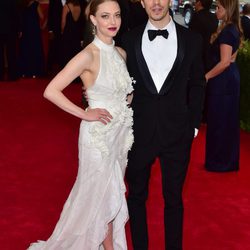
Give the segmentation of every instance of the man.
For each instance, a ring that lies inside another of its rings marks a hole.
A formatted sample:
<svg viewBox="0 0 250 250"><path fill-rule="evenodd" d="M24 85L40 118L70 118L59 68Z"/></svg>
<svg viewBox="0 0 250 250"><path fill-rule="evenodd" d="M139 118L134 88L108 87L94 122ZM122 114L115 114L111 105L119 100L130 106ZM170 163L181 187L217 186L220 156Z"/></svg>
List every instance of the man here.
<svg viewBox="0 0 250 250"><path fill-rule="evenodd" d="M134 87L134 96L131 105L134 111L134 131L135 141L129 156L127 172L128 192L128 204L130 216L130 223L134 250L148 250L148 236L145 204L148 196L148 187L151 167L156 158L159 157L161 166L163 194L165 203L164 216L166 249L182 249L183 212L182 191L189 161L191 144L194 136L195 128L199 128L203 101L205 80L203 72L201 54L201 41L200 37L174 22L169 14L169 0L142 0L142 4L146 11L149 19L147 24L136 28L125 35L123 41L123 46L127 53L127 64L130 75L136 80Z"/></svg>
<svg viewBox="0 0 250 250"><path fill-rule="evenodd" d="M250 40L250 4L248 3L243 6L243 11L242 9L243 16L241 18L241 23L244 35L244 37L246 40Z"/></svg>
<svg viewBox="0 0 250 250"><path fill-rule="evenodd" d="M211 63L209 58L210 52L209 54L210 41L211 35L216 32L218 25L218 19L217 19L215 14L214 14L209 11L211 7L212 3L213 0L196 0L195 5L195 13L194 13L190 23L189 28L193 31L198 33L202 36L203 40L202 45L202 51L203 59L205 70L206 72L210 70L211 68Z"/></svg>
<svg viewBox="0 0 250 250"><path fill-rule="evenodd" d="M1 0L0 3L0 81L6 80L11 81L18 79L17 70L17 48L17 40L19 29L19 23L20 25L19 18L20 18L19 13L18 2L15 0ZM6 54L7 66L7 79L4 77L5 73L5 56Z"/></svg>
<svg viewBox="0 0 250 250"><path fill-rule="evenodd" d="M195 32L196 32L202 36L202 56L205 72L207 72L211 69L212 65L211 53L210 48L210 43L211 35L216 32L218 25L218 20L215 14L214 14L209 11L211 7L213 0L196 0L195 5L195 12L193 16L189 25L189 29ZM202 122L206 124L207 116L207 98L205 98L203 113Z"/></svg>

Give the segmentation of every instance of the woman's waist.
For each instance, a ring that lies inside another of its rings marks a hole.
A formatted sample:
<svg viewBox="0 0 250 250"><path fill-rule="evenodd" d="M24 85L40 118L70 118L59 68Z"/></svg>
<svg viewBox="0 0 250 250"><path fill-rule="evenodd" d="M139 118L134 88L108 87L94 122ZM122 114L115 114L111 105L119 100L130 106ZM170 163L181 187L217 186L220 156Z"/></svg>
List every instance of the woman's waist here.
<svg viewBox="0 0 250 250"><path fill-rule="evenodd" d="M126 107L118 109L113 107L97 107L89 106L90 109L97 108L104 108L112 115L112 119L110 121L107 125L102 124L100 121L93 121L89 122L89 121L82 120L81 126L84 126L85 128L92 129L96 129L102 131L107 131L111 129L109 128L122 127L128 127L132 126L133 120L133 112L132 108Z"/></svg>

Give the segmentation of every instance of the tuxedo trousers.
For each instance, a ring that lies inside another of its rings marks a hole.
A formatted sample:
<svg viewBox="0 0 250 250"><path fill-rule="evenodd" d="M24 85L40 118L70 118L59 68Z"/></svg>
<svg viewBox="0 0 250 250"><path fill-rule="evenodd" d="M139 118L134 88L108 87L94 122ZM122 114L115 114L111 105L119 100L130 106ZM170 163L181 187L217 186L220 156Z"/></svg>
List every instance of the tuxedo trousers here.
<svg viewBox="0 0 250 250"><path fill-rule="evenodd" d="M162 176L162 191L164 199L164 215L165 237L165 249L172 250L182 249L183 219L183 209L182 192L190 156L190 150L193 138L193 129L187 137L184 141L179 141L180 145L176 147L165 147L160 145L159 135L155 137L150 145L137 145L135 136L135 142L129 154L128 166L126 174L126 178L128 185L128 205L133 246L133 250L148 250L148 231L147 222L146 203L148 196L149 183L151 168L157 157L159 158Z"/></svg>

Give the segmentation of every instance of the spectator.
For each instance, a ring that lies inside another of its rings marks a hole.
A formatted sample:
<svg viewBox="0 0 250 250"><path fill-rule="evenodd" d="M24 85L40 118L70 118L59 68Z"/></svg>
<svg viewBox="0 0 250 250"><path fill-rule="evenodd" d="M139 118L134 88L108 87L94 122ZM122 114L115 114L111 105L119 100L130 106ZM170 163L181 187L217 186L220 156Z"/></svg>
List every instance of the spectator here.
<svg viewBox="0 0 250 250"><path fill-rule="evenodd" d="M206 151L205 167L209 171L222 172L239 170L239 108L240 86L240 76L237 66L235 62L237 51L240 45L241 33L239 25L240 21L239 10L239 4L238 0L218 0L216 15L221 22L216 32L212 37L212 44L211 53L213 57L213 67L205 76L208 81L207 86L208 107L207 120Z"/></svg>
<svg viewBox="0 0 250 250"><path fill-rule="evenodd" d="M211 70L211 56L209 52L210 42L211 35L215 32L216 32L218 25L218 20L215 14L211 13L210 10L212 3L213 0L196 0L195 5L195 11L192 17L191 21L189 25L189 29L201 35L203 40L202 43L202 58L205 71L205 72L209 71L210 68ZM207 118L207 97L205 94L205 99L204 104L202 120L203 123L206 123Z"/></svg>
<svg viewBox="0 0 250 250"><path fill-rule="evenodd" d="M61 53L61 22L63 3L65 1L59 0L49 0L48 22L49 37L48 52L47 69L48 73L54 73L59 67L61 59L60 55Z"/></svg>
<svg viewBox="0 0 250 250"><path fill-rule="evenodd" d="M17 54L16 47L19 25L19 16L18 5L16 0L1 0L0 3L0 81L5 80L4 75L5 77L5 67L7 63L7 80L13 81L17 79L17 75L16 54ZM5 54L7 61L6 63L5 58Z"/></svg>
<svg viewBox="0 0 250 250"><path fill-rule="evenodd" d="M32 0L24 0L24 7L21 14L21 31L19 51L19 71L20 75L30 77L42 76L45 72L45 63L41 32L40 25L40 20L43 20L44 16L42 12L41 7L38 1Z"/></svg>
<svg viewBox="0 0 250 250"><path fill-rule="evenodd" d="M63 7L61 24L62 44L62 55L61 66L64 67L71 58L72 58L78 53L82 50L81 43L82 39L82 28L84 24L81 13L82 12L79 1L77 0L67 0L65 5Z"/></svg>
<svg viewBox="0 0 250 250"><path fill-rule="evenodd" d="M209 11L211 7L212 3L212 0L196 0L195 5L195 13L194 13L189 26L190 30L191 30L198 33L202 36L203 40L203 47L202 51L203 55L204 68L206 72L210 69L210 65L211 63L209 57L209 51L210 41L211 35L215 32L216 32L218 24L218 20L215 15Z"/></svg>
<svg viewBox="0 0 250 250"><path fill-rule="evenodd" d="M243 6L243 12L242 10L243 16L241 18L241 23L244 35L244 37L246 40L250 40L250 3L248 3Z"/></svg>

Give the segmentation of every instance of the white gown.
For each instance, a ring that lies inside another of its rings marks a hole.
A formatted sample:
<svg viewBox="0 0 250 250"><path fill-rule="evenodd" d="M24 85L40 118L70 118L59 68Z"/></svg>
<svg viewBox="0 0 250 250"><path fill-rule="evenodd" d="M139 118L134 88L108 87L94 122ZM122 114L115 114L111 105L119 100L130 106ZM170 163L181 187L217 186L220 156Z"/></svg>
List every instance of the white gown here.
<svg viewBox="0 0 250 250"><path fill-rule="evenodd" d="M100 69L96 80L93 86L87 90L88 99L90 108L106 108L111 114L113 118L107 126L99 122L92 122L82 121L80 126L79 145L79 168L76 181L65 204L59 220L50 238L46 241L39 241L30 245L29 250L61 250L65 249L70 250L96 250L103 249L102 243L107 233L107 226L109 222L113 222L113 238L115 250L123 250L127 249L124 225L128 219L128 214L125 196L124 174L127 162L127 154L133 143L132 121L132 111L126 100L126 96L133 91L132 84L132 79L130 78L124 61L118 52L114 45L108 45L104 43L96 37L93 42L100 50Z"/></svg>

